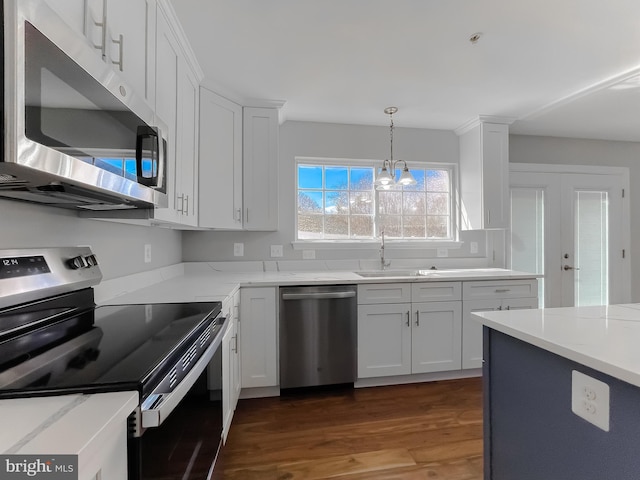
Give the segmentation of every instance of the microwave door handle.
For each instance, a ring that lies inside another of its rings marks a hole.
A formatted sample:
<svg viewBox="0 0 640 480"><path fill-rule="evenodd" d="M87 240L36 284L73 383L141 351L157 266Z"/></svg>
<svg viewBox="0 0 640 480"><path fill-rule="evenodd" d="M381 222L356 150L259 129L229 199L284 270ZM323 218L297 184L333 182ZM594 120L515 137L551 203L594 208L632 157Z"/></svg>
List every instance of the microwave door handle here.
<svg viewBox="0 0 640 480"><path fill-rule="evenodd" d="M149 138L156 139L155 145L158 145L159 134L157 129L149 126L138 126L137 130L136 147L136 170L137 180L140 184L152 187L157 185L158 178L157 174L150 177L145 177L143 174L143 150L144 140Z"/></svg>

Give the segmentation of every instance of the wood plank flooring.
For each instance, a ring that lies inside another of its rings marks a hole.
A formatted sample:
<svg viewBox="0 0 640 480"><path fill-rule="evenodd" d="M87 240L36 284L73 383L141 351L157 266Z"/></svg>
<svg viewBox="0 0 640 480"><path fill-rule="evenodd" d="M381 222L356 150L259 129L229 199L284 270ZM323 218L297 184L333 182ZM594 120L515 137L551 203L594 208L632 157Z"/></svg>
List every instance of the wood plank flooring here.
<svg viewBox="0 0 640 480"><path fill-rule="evenodd" d="M241 400L236 410L231 430L216 467L215 480L315 480L328 479L351 480L482 480L482 387L480 378L359 389L342 389L286 394L278 398Z"/></svg>

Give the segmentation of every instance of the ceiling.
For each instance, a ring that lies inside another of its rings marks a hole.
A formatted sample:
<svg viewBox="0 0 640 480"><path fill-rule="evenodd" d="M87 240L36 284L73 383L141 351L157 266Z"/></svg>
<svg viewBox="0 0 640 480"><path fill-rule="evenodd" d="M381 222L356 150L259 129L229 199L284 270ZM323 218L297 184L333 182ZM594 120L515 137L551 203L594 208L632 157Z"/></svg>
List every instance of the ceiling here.
<svg viewBox="0 0 640 480"><path fill-rule="evenodd" d="M382 112L387 105L400 108L393 118L395 126L454 130L482 114L513 118L512 133L635 141L640 141L640 0L538 0L534 1L494 0L172 0L173 5L205 75L206 83L218 87L220 93L247 99L283 100L283 119L371 125L388 125L390 119ZM474 33L482 34L475 44L469 40Z"/></svg>

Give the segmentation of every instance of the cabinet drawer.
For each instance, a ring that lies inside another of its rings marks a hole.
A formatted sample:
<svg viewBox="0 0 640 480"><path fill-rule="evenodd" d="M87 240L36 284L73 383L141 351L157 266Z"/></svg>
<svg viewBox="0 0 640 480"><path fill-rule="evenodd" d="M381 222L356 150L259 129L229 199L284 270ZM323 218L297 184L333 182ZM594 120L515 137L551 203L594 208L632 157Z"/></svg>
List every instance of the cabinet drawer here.
<svg viewBox="0 0 640 480"><path fill-rule="evenodd" d="M359 284L357 297L358 299L358 304L375 304L398 303L411 302L411 284L405 283L387 283L383 284Z"/></svg>
<svg viewBox="0 0 640 480"><path fill-rule="evenodd" d="M463 300L482 299L505 298L538 297L538 283L536 279L531 280L498 280L494 281L488 280L480 281L464 282L463 289Z"/></svg>
<svg viewBox="0 0 640 480"><path fill-rule="evenodd" d="M452 301L461 300L462 296L462 286L461 282L426 282L422 283L412 283L412 302L445 301Z"/></svg>

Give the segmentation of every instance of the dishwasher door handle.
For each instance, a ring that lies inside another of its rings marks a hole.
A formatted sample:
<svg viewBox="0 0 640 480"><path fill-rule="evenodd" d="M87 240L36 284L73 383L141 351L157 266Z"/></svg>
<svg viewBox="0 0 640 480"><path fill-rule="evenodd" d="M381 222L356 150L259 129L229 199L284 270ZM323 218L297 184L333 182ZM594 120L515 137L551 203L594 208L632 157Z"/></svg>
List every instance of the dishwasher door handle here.
<svg viewBox="0 0 640 480"><path fill-rule="evenodd" d="M291 300L314 299L337 299L352 298L356 296L356 291L343 291L341 292L331 292L309 293L283 293L281 297L283 301L284 300Z"/></svg>

